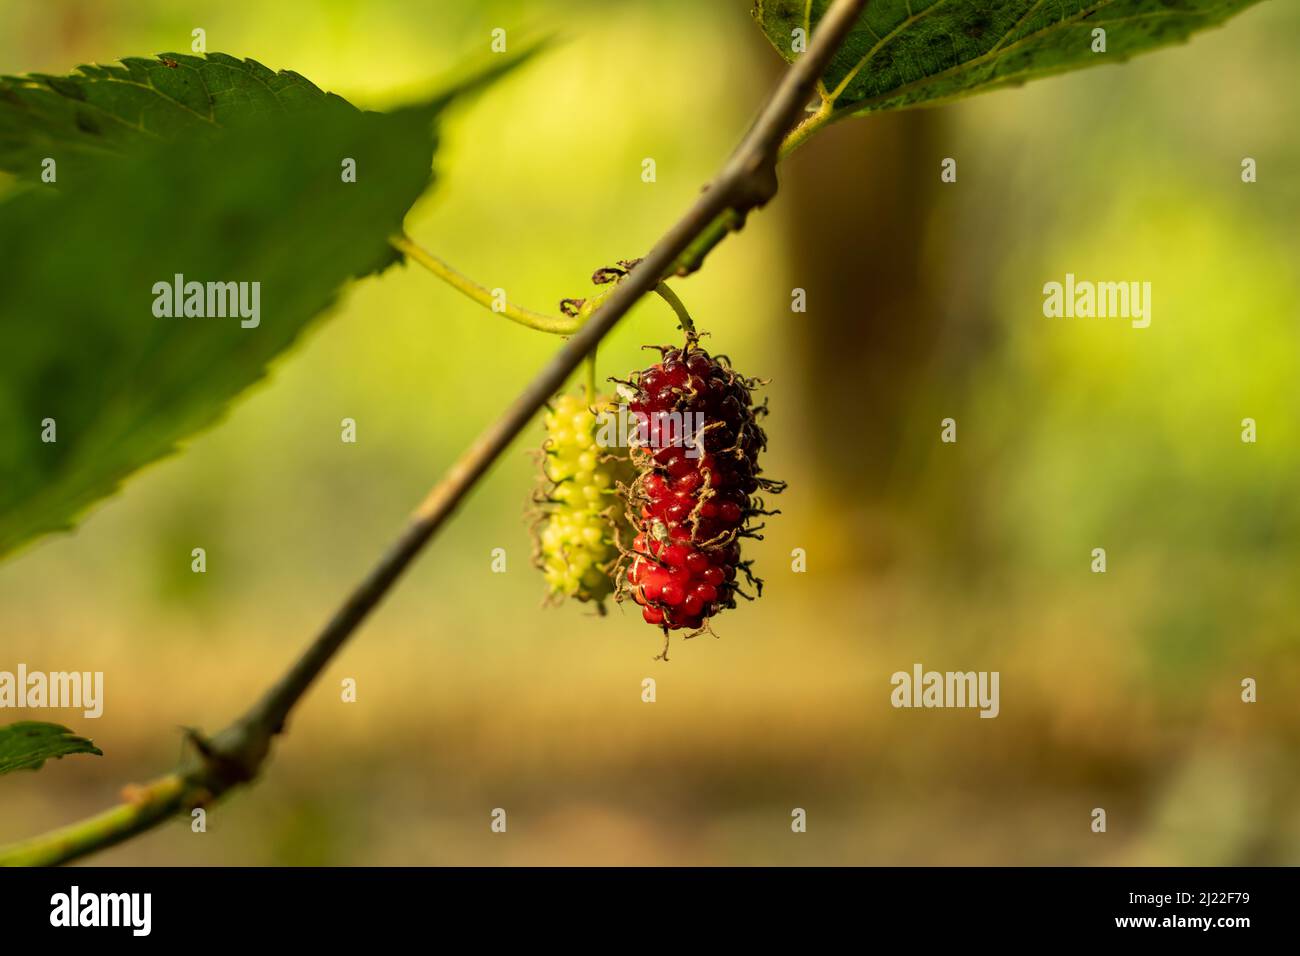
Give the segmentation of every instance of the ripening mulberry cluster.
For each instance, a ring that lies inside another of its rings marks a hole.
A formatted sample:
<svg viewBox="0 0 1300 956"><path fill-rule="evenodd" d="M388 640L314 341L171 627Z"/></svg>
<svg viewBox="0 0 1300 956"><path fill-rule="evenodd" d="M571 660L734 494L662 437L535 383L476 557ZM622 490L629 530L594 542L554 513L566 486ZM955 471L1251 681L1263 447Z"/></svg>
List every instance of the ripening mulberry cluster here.
<svg viewBox="0 0 1300 956"><path fill-rule="evenodd" d="M598 446L597 435L601 412L614 410L610 398L599 398L593 405L580 395L558 395L543 419L547 435L542 463L544 485L536 499L543 509L536 531L535 563L543 573L551 598L598 602L603 612L603 601L614 591L613 570L620 557L617 530L628 525L619 486L632 480L629 461Z"/></svg>
<svg viewBox="0 0 1300 956"><path fill-rule="evenodd" d="M767 409L753 405L751 390L759 383L736 374L725 357L712 356L689 337L685 348L661 347L662 360L637 375L628 411L645 425L631 456L639 474L630 489L630 516L637 528L626 573L626 585L648 623L670 630L685 628L697 630L722 609L734 607L736 595L748 597L737 581L738 572L761 592L761 582L750 574L748 562L741 561L740 538L758 536L749 519L766 512L757 491L778 492L782 486L761 476L757 459L767 440L757 420Z"/></svg>
<svg viewBox="0 0 1300 956"><path fill-rule="evenodd" d="M620 431L630 424L636 433L610 441L607 415L621 410L610 400L558 395L546 417L543 506L535 556L552 596L601 602L613 592L620 601L629 595L640 607L645 621L663 630L665 659L669 632L680 629L707 630L709 619L746 596L745 585L761 595L762 585L741 555L741 538L759 538L756 516L770 514L759 494L780 492L785 485L763 477L757 461L767 442L759 421L767 406L754 404L751 393L761 382L738 375L725 356L714 356L700 346L697 334L689 330L684 347L660 346L661 360L620 385L627 402L619 419ZM623 263L596 273L596 284L614 283L636 263ZM585 300L566 300L566 315L590 307Z"/></svg>

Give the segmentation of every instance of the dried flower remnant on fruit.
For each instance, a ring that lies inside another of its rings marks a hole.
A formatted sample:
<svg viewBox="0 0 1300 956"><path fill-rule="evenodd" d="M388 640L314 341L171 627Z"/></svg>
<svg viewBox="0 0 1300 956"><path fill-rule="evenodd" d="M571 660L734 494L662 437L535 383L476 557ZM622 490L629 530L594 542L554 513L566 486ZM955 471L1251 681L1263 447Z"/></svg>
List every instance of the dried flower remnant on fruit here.
<svg viewBox="0 0 1300 956"><path fill-rule="evenodd" d="M741 538L760 536L752 519L767 512L758 492L779 493L784 485L762 477L758 461L767 439L758 422L767 407L754 405L751 393L761 382L738 375L724 356L713 356L699 346L696 336L689 336L683 348L661 347L662 360L636 375L628 412L644 425L631 457L639 473L629 491L629 515L638 532L627 555L623 587L642 608L643 620L668 631L686 628L698 634L709 618L734 605L736 596L749 597L737 580L738 573L760 594L762 582L750 573L749 562L741 560Z"/></svg>
<svg viewBox="0 0 1300 956"><path fill-rule="evenodd" d="M597 439L600 412L613 408L611 398L598 398L593 405L580 395L558 395L543 418L547 436L541 457L542 485L534 498L540 509L535 527L534 564L543 572L550 602L570 597L597 603L603 613L603 602L614 590L613 573L620 557L619 530L627 537L627 520L619 486L631 482L631 464L618 448L600 448Z"/></svg>

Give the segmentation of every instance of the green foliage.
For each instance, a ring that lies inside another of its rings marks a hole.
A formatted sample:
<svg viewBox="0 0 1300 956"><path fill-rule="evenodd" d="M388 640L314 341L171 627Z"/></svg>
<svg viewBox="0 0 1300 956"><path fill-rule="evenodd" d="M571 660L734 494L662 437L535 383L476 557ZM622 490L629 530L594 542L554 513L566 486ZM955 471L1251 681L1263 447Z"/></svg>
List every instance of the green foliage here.
<svg viewBox="0 0 1300 956"><path fill-rule="evenodd" d="M947 0L872 0L823 75L824 92L840 114L858 114L932 104L1082 67L1116 62L1164 45L1186 41L1192 33L1217 25L1260 0ZM791 47L794 30L815 27L831 0L758 0L753 14L780 54L792 62L797 54ZM1106 30L1106 52L1093 52L1093 30Z"/></svg>
<svg viewBox="0 0 1300 956"><path fill-rule="evenodd" d="M0 775L23 769L37 770L41 768L47 759L57 759L69 754L89 754L102 756L102 752L88 739L75 735L68 728L52 723L21 721L0 728Z"/></svg>
<svg viewBox="0 0 1300 956"><path fill-rule="evenodd" d="M428 182L433 139L427 123L415 116L354 113L293 118L227 135L215 142L197 140L153 146L131 163L99 171L94 189L54 198L37 189L16 195L1 207L0 258L7 263L8 280L0 287L0 323L6 330L7 347L0 356L0 471L0 554L34 535L63 527L87 504L109 493L133 470L174 450L177 442L219 418L229 400L264 375L267 363L294 341L308 322L333 302L340 284L393 261L386 240ZM240 318L157 317L153 313L154 286L179 274L197 282L260 282L259 325L245 329ZM343 183L339 166L345 157L357 160L358 182ZM54 420L56 442L42 442L42 421Z"/></svg>
<svg viewBox="0 0 1300 956"><path fill-rule="evenodd" d="M177 140L188 137L210 139L227 125L330 107L352 109L342 98L324 92L292 70L276 72L250 59L242 60L220 53L196 56L171 53L153 59L125 57L119 65L85 65L69 76L32 75L0 78L0 169L25 177L37 176L44 157L56 158L65 184L74 167L137 147L140 141Z"/></svg>
<svg viewBox="0 0 1300 956"><path fill-rule="evenodd" d="M6 281L0 285L0 322L6 341L0 360L0 557L41 533L67 528L89 504L111 493L131 472L175 450L179 442L218 419L232 398L264 376L269 361L292 344L311 320L332 305L345 281L381 269L399 258L387 242L428 184L435 142L432 121L453 96L489 81L531 53L496 58L493 66L423 104L390 114L364 113L294 75L221 55L124 61L124 67L83 67L75 77L0 80L0 168L22 171L37 182L0 203L0 260L6 263ZM260 314L255 326L239 317L160 317L154 313L157 283L172 283L176 274L206 285L224 283L259 282ZM57 185L39 184L39 157L49 155L59 164ZM356 182L343 181L343 161L355 160Z"/></svg>
<svg viewBox="0 0 1300 956"><path fill-rule="evenodd" d="M260 121L273 121L289 114L355 110L344 98L323 91L295 71L274 71L256 61L213 52L203 56L169 53L152 58L127 57L117 65L82 65L67 77L42 74L0 77L0 169L28 179L38 179L44 157L57 158L61 184L70 183L68 174L75 166L99 164L108 156L130 152L146 142L217 138L225 127ZM453 100L483 88L533 56L547 41L517 43L515 52L475 64L421 108L432 118Z"/></svg>

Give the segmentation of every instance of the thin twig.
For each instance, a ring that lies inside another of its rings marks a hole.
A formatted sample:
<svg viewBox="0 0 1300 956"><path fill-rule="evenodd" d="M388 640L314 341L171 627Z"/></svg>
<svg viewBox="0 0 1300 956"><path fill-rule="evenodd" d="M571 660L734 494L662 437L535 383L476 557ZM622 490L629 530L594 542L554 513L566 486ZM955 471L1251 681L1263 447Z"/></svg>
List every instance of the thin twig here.
<svg viewBox="0 0 1300 956"><path fill-rule="evenodd" d="M320 673L498 457L599 342L644 294L654 290L671 270L675 259L725 211L741 221L751 209L764 205L777 191L775 169L782 140L794 125L823 71L868 0L835 0L819 24L808 51L791 66L721 173L640 263L635 266L493 425L483 432L416 509L403 533L322 629L291 668L246 713L210 741L194 738L194 750L178 770L142 787L131 788L122 805L79 823L0 849L0 864L55 864L70 861L154 827L174 813L210 801L255 777L290 713Z"/></svg>
<svg viewBox="0 0 1300 956"><path fill-rule="evenodd" d="M585 366L584 393L588 406L594 405L598 392L597 377L596 349L594 349L587 355L584 362Z"/></svg>
<svg viewBox="0 0 1300 956"><path fill-rule="evenodd" d="M693 335L695 331L693 321L683 302L665 282L660 282L655 288L655 292L672 308L678 319L682 330L687 333Z"/></svg>
<svg viewBox="0 0 1300 956"><path fill-rule="evenodd" d="M550 316L512 304L507 296L496 297L493 291L480 285L461 273L439 257L421 247L405 234L398 234L389 238L390 244L409 258L425 268L471 299L483 306L529 328L554 334L569 335L576 331L579 323L576 319Z"/></svg>

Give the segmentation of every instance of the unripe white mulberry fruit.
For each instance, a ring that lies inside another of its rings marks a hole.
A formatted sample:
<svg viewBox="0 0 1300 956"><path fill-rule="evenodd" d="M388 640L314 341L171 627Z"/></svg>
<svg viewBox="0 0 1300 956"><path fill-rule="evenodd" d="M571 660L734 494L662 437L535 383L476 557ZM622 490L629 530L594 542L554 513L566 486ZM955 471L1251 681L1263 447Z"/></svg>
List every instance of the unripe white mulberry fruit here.
<svg viewBox="0 0 1300 956"><path fill-rule="evenodd" d="M553 401L543 420L547 436L542 455L542 488L536 499L542 508L535 530L534 564L542 571L548 590L548 599L561 600L566 597L597 602L603 612L603 602L614 590L613 572L620 556L620 542L629 540L625 501L618 485L628 486L634 473L624 448L599 446L598 439L602 412L614 413L617 407L609 397L600 397L591 402L582 395L562 394Z"/></svg>

